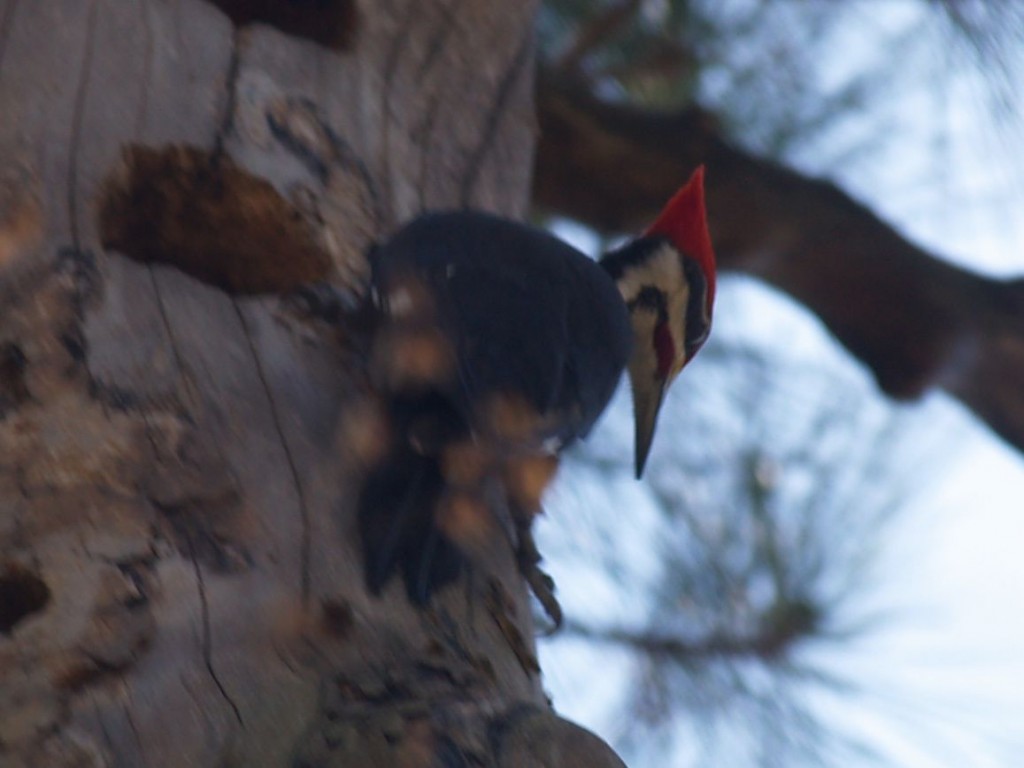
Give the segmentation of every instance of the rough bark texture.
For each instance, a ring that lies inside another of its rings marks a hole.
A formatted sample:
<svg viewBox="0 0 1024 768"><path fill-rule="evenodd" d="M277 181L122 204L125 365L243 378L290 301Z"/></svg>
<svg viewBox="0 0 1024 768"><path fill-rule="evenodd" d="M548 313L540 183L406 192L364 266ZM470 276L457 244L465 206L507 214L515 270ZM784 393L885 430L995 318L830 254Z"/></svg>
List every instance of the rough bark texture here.
<svg viewBox="0 0 1024 768"><path fill-rule="evenodd" d="M696 109L661 114L599 101L582 86L547 75L540 78L537 103L541 136L536 157L534 194L537 205L568 215L605 231L631 231L644 224L699 163L706 163L709 219L721 269L748 272L791 294L819 316L841 342L873 371L882 389L896 398L915 398L931 387L941 387L961 400L1018 450L1024 446L1024 281L997 281L951 266L906 240L878 217L830 183L810 178L744 152L723 139L712 117Z"/></svg>
<svg viewBox="0 0 1024 768"><path fill-rule="evenodd" d="M461 0L314 3L323 23L305 23L290 4L170 0L0 0L0 762L5 766L187 766L620 765L599 741L551 715L541 688L527 600L509 548L425 611L412 609L398 584L376 600L365 595L352 521L360 441L370 440L356 328L332 336L302 320L276 295L315 277L358 282L365 246L421 209L471 205L517 217L525 208L533 143L531 3Z"/></svg>

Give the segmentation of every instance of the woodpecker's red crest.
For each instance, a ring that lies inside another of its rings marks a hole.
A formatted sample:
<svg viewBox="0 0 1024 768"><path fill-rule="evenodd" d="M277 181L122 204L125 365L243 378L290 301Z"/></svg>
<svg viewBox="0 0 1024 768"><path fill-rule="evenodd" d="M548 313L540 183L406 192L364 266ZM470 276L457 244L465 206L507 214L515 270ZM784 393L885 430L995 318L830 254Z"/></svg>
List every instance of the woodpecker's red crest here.
<svg viewBox="0 0 1024 768"><path fill-rule="evenodd" d="M695 260L700 267L706 282L706 294L704 304L704 310L709 323L712 313L716 284L716 263L708 227L704 191L704 165L698 167L686 184L671 198L657 218L643 234L648 237L661 235L668 238L682 254Z"/></svg>

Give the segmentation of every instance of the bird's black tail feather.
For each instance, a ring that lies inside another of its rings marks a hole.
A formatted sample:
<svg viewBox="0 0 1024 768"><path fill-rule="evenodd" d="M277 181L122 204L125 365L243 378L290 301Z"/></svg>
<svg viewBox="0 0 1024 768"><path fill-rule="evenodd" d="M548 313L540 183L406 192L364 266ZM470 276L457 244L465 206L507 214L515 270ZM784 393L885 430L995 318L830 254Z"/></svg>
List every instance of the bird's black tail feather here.
<svg viewBox="0 0 1024 768"><path fill-rule="evenodd" d="M410 601L420 605L426 604L432 593L459 576L465 561L455 544L438 528L435 517L438 505L445 491L445 483L440 464L440 454L445 438L461 421L443 400L431 396L412 399L396 398L390 404L393 437L391 449L369 472L360 494L358 516L363 548L366 585L374 594L379 593L396 572L401 571ZM417 433L427 433L442 444L431 444L417 438Z"/></svg>

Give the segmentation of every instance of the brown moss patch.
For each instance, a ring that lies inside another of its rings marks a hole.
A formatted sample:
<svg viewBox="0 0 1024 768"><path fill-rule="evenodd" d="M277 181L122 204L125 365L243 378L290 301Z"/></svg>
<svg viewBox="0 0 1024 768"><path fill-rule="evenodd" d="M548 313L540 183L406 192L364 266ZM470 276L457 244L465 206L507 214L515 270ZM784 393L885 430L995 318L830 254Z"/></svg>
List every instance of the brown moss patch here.
<svg viewBox="0 0 1024 768"><path fill-rule="evenodd" d="M99 227L103 245L140 262L169 264L194 277L233 294L288 292L300 285L326 279L331 259L319 244L314 228L269 182L244 171L223 156L214 160L209 154L193 147L171 146L158 149L134 145L125 149L123 170L106 183L99 207Z"/></svg>

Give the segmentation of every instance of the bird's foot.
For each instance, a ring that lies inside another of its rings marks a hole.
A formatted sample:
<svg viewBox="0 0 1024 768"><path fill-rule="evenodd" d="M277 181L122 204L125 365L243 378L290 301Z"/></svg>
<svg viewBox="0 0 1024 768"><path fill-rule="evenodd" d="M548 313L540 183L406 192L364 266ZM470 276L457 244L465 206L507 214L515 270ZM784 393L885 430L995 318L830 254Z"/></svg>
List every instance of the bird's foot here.
<svg viewBox="0 0 1024 768"><path fill-rule="evenodd" d="M520 572L552 624L544 634L553 634L561 628L564 616L560 605L555 595L555 583L551 576L540 568L541 557L532 534L529 519L524 523L517 524L518 534L517 559Z"/></svg>

